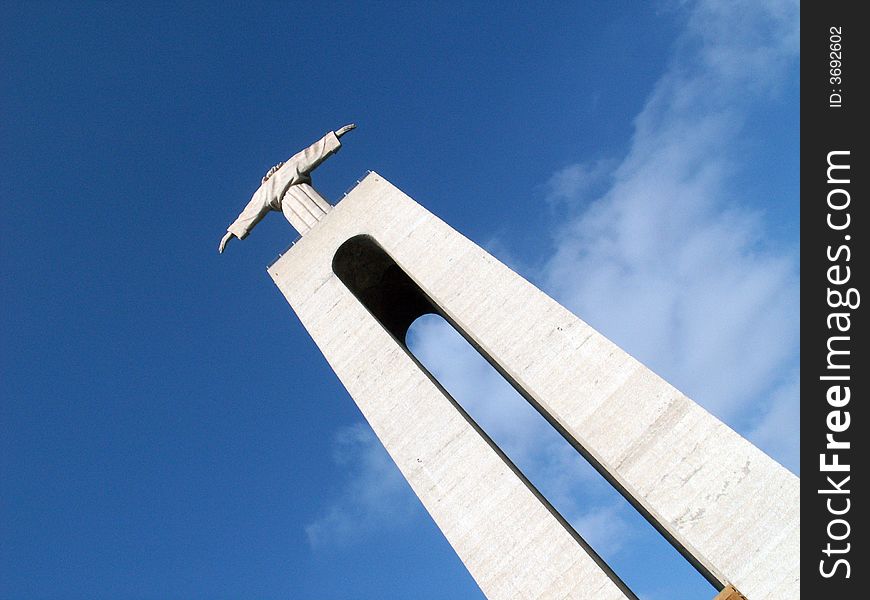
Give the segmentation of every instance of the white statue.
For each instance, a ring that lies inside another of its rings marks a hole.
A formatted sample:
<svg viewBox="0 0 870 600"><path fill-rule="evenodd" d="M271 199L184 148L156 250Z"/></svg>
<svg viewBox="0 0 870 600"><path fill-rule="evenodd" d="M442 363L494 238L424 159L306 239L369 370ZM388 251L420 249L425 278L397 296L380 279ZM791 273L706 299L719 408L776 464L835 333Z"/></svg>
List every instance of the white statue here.
<svg viewBox="0 0 870 600"><path fill-rule="evenodd" d="M233 238L244 239L258 222L271 210L282 211L287 219L300 233L304 233L331 207L311 185L310 173L327 158L339 150L341 146L339 138L357 126L349 123L334 132L330 132L309 147L270 169L262 179L260 186L240 215L228 228L219 245L219 253L223 252L229 240Z"/></svg>

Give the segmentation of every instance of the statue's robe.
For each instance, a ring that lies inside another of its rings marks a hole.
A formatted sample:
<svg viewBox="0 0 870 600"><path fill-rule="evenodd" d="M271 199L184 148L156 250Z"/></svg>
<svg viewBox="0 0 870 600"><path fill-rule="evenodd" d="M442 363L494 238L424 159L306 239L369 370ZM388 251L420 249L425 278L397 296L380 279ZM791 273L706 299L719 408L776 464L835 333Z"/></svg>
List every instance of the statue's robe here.
<svg viewBox="0 0 870 600"><path fill-rule="evenodd" d="M304 150L291 157L255 192L250 201L238 217L226 230L240 239L244 239L259 221L271 210L282 211L289 222L302 234L306 233L332 206L312 187L310 173L327 158L339 150L342 145L334 132L329 132L322 138Z"/></svg>

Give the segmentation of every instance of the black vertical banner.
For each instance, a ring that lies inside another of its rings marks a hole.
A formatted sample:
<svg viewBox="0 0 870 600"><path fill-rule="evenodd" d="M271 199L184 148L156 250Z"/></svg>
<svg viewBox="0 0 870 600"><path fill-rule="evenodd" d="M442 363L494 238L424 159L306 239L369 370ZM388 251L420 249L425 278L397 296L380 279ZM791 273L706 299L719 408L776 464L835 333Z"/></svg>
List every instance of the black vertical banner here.
<svg viewBox="0 0 870 600"><path fill-rule="evenodd" d="M802 526L801 578L804 597L846 599L867 597L867 550L866 514L868 475L865 467L870 431L867 426L868 379L870 375L867 347L866 288L868 220L866 130L868 104L863 80L869 66L866 57L867 20L858 17L859 2L805 2L801 10L801 490Z"/></svg>

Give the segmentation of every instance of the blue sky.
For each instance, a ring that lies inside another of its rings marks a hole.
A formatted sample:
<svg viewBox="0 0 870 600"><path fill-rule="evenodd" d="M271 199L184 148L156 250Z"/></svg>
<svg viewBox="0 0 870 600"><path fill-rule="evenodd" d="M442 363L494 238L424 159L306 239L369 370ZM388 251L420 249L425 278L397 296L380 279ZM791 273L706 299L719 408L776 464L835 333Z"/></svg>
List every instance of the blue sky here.
<svg viewBox="0 0 870 600"><path fill-rule="evenodd" d="M0 83L0 193L5 219L0 240L3 309L0 313L0 598L481 598L473 581L403 481L267 275L265 267L295 236L278 213L219 257L216 244L270 166L347 121L358 122L341 152L316 171L315 185L332 200L372 168L588 321L792 470L798 466L798 13L796 2L559 3L496 8L489 3L275 3L242 10L232 4L63 5L3 4ZM534 420L438 322L424 321L414 328L414 349L643 598L712 597L711 589L676 565L625 509Z"/></svg>

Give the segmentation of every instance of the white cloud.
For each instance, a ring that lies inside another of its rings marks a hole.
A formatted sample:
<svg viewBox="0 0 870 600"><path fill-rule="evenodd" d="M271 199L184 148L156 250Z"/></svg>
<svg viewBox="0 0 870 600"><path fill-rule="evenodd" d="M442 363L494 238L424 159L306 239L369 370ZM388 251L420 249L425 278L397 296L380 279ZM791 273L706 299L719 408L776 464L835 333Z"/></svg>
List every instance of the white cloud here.
<svg viewBox="0 0 870 600"><path fill-rule="evenodd" d="M610 181L614 170L618 163L611 159L599 159L589 163L576 163L570 164L555 172L545 186L547 202L554 203L561 201L574 201L591 193L598 187Z"/></svg>
<svg viewBox="0 0 870 600"><path fill-rule="evenodd" d="M586 542L602 556L611 556L621 551L626 544L630 544L636 533L621 513L625 508L618 504L609 503L604 505L590 507L582 514L569 520L576 530L580 532Z"/></svg>
<svg viewBox="0 0 870 600"><path fill-rule="evenodd" d="M335 438L333 460L351 474L338 496L328 503L325 511L305 527L308 543L315 548L350 544L373 532L401 526L410 519L416 509L412 493L387 453L367 424L359 423L340 429Z"/></svg>
<svg viewBox="0 0 870 600"><path fill-rule="evenodd" d="M560 301L707 408L745 433L789 468L798 469L798 431L791 428L775 440L768 434L773 423L796 422L799 403L795 381L798 347L798 257L771 249L764 237L764 223L753 208L758 202L736 200L731 192L742 162L737 148L745 115L754 100L770 95L797 61L798 19L796 2L730 4L704 1L696 7L672 64L635 120L635 131L628 153L615 170L612 187L590 206L579 193L574 198L583 207L559 232L555 253L545 268L543 281ZM553 177L551 187L559 188L565 168ZM566 169L585 172L580 164Z"/></svg>
<svg viewBox="0 0 870 600"><path fill-rule="evenodd" d="M792 457L794 470L797 470L797 456L795 447L800 425L800 415L797 404L799 396L799 374L795 372L786 378L786 383L778 388L768 404L768 408L758 416L756 424L748 433L748 438L774 456Z"/></svg>

